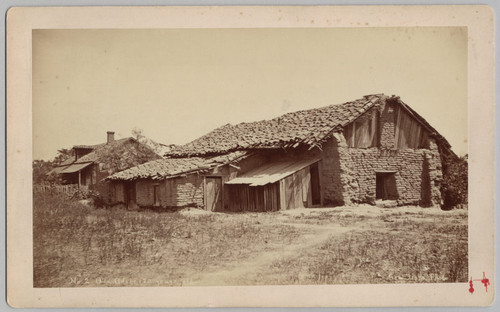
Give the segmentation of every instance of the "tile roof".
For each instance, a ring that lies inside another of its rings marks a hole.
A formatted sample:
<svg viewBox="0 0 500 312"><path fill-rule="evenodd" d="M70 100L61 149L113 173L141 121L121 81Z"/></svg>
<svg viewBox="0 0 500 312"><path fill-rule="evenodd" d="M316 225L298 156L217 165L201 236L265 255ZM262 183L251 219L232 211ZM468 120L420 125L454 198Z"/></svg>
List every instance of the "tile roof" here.
<svg viewBox="0 0 500 312"><path fill-rule="evenodd" d="M100 143L102 144L88 145L77 145L73 146L73 149L94 149L98 147L107 144L105 143Z"/></svg>
<svg viewBox="0 0 500 312"><path fill-rule="evenodd" d="M65 160L58 165L58 167L67 166L75 162L75 157L74 155L70 157Z"/></svg>
<svg viewBox="0 0 500 312"><path fill-rule="evenodd" d="M199 156L221 154L237 150L242 150L256 148L287 147L303 144L314 146L318 145L332 132L335 127L348 124L372 107L388 97L382 94L364 96L363 98L350 102L318 108L288 113L273 119L239 124L235 125L227 124L185 145L178 147L165 155L172 157Z"/></svg>
<svg viewBox="0 0 500 312"><path fill-rule="evenodd" d="M136 140L131 137L126 137L128 138L124 138L112 141L113 142L94 145L93 151L79 158L76 162L80 163L92 161L104 161L103 156L114 150L123 146L128 143L132 140ZM74 148L80 148L75 146Z"/></svg>
<svg viewBox="0 0 500 312"><path fill-rule="evenodd" d="M96 150L96 149L104 146L108 144L106 143L99 143L101 144L89 145L76 145L71 148L74 149L87 149ZM85 158L84 157L88 155L93 153L93 151L88 154L78 159L77 163L89 161L93 161L96 159L90 159L92 158L96 158L95 154L89 156ZM75 157L73 156L67 159L59 164L58 167L67 166L71 164L75 163ZM120 140L116 140L113 142L118 142L118 144L120 144L127 141L133 137L127 137L129 138L118 139ZM83 161L80 159L84 158L84 160Z"/></svg>
<svg viewBox="0 0 500 312"><path fill-rule="evenodd" d="M188 173L193 173L211 169L217 166L236 162L249 156L250 153L243 151L237 151L228 154L209 158L194 157L186 158L171 158L155 160L148 162L114 174L108 177L107 180L132 180L149 178L159 180L169 178Z"/></svg>
<svg viewBox="0 0 500 312"><path fill-rule="evenodd" d="M74 164L97 163L103 164L103 169L109 170L111 172L115 172L127 169L137 165L142 164L148 161L161 158L161 156L154 152L152 148L139 142L132 137L128 137L108 143L94 145L95 147L91 152L81 157L75 161L73 156L59 165L58 168L62 168ZM63 171L58 173L64 173L64 168Z"/></svg>
<svg viewBox="0 0 500 312"><path fill-rule="evenodd" d="M375 94L350 102L313 109L288 113L274 119L233 125L227 124L183 146L177 146L165 155L167 159L154 160L117 173L107 178L109 180L162 179L168 178L183 174L204 171L219 165L234 162L250 155L252 149L260 148L295 147L301 144L311 146L318 146L338 127L343 127L351 123L368 110L389 100L395 101L405 108L430 131L430 133L438 139L438 145L449 151L449 143L419 115L396 96L388 96L381 94Z"/></svg>

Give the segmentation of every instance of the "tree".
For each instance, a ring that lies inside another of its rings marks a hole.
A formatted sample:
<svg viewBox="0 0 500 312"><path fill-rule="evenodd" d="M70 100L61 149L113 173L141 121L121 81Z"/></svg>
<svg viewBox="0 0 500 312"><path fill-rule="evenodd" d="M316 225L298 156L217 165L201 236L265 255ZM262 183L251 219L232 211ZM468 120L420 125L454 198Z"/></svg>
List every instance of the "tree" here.
<svg viewBox="0 0 500 312"><path fill-rule="evenodd" d="M74 153L73 149L68 149L64 148L58 150L58 153L54 159L50 161L42 160L33 160L32 164L33 168L33 183L60 183L60 176L56 174L48 174L51 170L58 166L68 159L74 157Z"/></svg>
<svg viewBox="0 0 500 312"><path fill-rule="evenodd" d="M53 165L52 161L37 160L33 160L33 183L39 183L48 182L49 178L47 174L53 169Z"/></svg>
<svg viewBox="0 0 500 312"><path fill-rule="evenodd" d="M73 149L69 149L63 148L64 149L59 149L57 154L53 161L54 166L55 166L59 165L65 161L70 158L74 158L75 157Z"/></svg>
<svg viewBox="0 0 500 312"><path fill-rule="evenodd" d="M460 204L464 204L468 203L468 155L454 159L444 166L443 167L443 180L442 184L443 204L444 208L449 209Z"/></svg>

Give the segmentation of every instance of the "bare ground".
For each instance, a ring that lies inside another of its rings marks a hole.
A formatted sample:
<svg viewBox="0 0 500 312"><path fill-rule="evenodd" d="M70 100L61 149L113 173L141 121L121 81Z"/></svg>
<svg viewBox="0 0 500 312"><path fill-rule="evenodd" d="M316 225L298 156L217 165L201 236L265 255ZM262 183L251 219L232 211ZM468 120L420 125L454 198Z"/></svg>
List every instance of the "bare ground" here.
<svg viewBox="0 0 500 312"><path fill-rule="evenodd" d="M308 229L309 234L301 236L300 240L288 245L283 245L267 251L256 254L244 261L233 261L225 263L224 267L220 267L215 270L194 274L185 282L184 286L237 285L249 285L262 284L262 278L273 274L272 267L276 262L293 259L307 251L313 250L328 241L334 239L339 239L347 233L360 233L365 232L369 229L385 233L387 229L384 223L393 222L401 215L405 215L407 221L412 220L420 222L433 222L438 216L462 216L466 214L466 210L444 211L438 208L400 207L387 209L369 206L308 209L298 209L281 212L276 219L287 224L291 224L295 227ZM348 217L356 218L362 216L362 223L358 220L347 226L323 221L325 217L335 213L340 217ZM302 219L313 220L313 223L301 223Z"/></svg>
<svg viewBox="0 0 500 312"><path fill-rule="evenodd" d="M332 284L363 283L465 282L467 278L467 210L442 211L438 208L405 207L381 208L370 206L300 209L268 213L209 213L195 209L188 209L177 212L130 211L97 209L46 196L34 199L34 287L76 287L249 285Z"/></svg>
<svg viewBox="0 0 500 312"><path fill-rule="evenodd" d="M256 272L264 272L273 262L282 258L292 257L298 254L303 250L315 247L327 240L330 236L343 234L356 229L356 227L319 226L296 224L295 227L308 227L315 232L309 234L303 235L300 240L292 244L279 246L275 249L259 253L255 256L245 261L233 261L225 264L225 267L219 268L215 271L209 272L205 272L193 276L184 284L185 286L232 285L247 285L251 280L248 276Z"/></svg>

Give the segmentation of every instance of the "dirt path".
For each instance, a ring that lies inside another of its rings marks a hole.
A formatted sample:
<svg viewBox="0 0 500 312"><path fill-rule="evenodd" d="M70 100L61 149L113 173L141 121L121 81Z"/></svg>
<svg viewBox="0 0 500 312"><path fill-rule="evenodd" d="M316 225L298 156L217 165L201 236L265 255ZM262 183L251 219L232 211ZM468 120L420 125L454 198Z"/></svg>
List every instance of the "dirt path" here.
<svg viewBox="0 0 500 312"><path fill-rule="evenodd" d="M324 226L320 227L303 224L292 224L297 227L307 227L315 230L314 233L304 235L301 239L293 244L283 246L273 250L265 251L250 259L243 261L228 263L226 267L193 276L190 280L185 282L182 286L212 286L245 285L248 280L248 276L252 274L265 272L268 267L276 260L291 257L301 252L302 250L314 247L324 242L332 235L341 235L353 230L359 230L359 226L341 227L337 225Z"/></svg>

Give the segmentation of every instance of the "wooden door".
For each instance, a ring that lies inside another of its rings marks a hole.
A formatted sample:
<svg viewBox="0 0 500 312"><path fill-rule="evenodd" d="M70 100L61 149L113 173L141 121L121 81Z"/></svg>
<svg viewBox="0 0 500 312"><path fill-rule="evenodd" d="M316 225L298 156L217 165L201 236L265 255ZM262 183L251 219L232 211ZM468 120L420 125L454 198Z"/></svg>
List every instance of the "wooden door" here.
<svg viewBox="0 0 500 312"><path fill-rule="evenodd" d="M125 184L125 190L126 202L127 208L131 209L135 209L136 205L136 195L135 184L134 182L130 182Z"/></svg>
<svg viewBox="0 0 500 312"><path fill-rule="evenodd" d="M153 198L154 206L160 206L160 196L159 191L160 193L160 188L158 184L154 184L153 187Z"/></svg>
<svg viewBox="0 0 500 312"><path fill-rule="evenodd" d="M213 211L222 211L222 177L206 177L205 184L206 210Z"/></svg>

